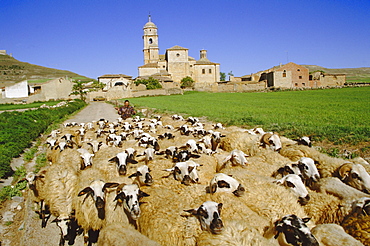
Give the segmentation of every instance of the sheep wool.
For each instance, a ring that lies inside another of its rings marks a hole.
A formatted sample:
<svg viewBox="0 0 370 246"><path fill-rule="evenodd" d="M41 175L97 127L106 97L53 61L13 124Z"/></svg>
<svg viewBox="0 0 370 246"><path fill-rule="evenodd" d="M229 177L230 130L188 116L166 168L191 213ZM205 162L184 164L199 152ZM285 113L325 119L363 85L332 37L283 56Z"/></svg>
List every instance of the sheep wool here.
<svg viewBox="0 0 370 246"><path fill-rule="evenodd" d="M311 231L312 233L319 242L320 240L321 244L319 245L328 246L348 245L355 246L361 246L365 245L363 244L350 235L346 233L342 227L336 224L321 224L314 227Z"/></svg>

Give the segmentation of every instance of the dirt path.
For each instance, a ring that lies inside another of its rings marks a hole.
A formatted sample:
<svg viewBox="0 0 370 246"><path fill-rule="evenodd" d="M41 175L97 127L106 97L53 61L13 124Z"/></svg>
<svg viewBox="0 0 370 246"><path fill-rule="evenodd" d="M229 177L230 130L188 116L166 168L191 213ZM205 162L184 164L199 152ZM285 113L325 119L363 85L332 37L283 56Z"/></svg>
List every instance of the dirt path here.
<svg viewBox="0 0 370 246"><path fill-rule="evenodd" d="M24 195L25 201L19 204L20 207L14 209L13 201L9 201L2 205L0 217L1 221L0 226L0 246L26 245L28 246L49 245L58 245L60 237L60 230L55 223L50 222L55 218L51 217L46 227L47 228L41 228L41 221L36 213L35 213L31 199L29 190L26 190ZM96 121L102 118L106 119L110 121L115 121L119 116L113 105L103 102L92 102L81 111L66 121L67 122L79 122L77 123ZM4 214L11 212L14 216L11 223L3 220ZM77 237L74 245L83 245L83 237L81 235Z"/></svg>
<svg viewBox="0 0 370 246"><path fill-rule="evenodd" d="M103 102L91 102L89 105L77 114L71 118L66 121L67 122L78 122L76 123L96 121L102 118L106 119L110 121L116 121L119 116L113 105Z"/></svg>

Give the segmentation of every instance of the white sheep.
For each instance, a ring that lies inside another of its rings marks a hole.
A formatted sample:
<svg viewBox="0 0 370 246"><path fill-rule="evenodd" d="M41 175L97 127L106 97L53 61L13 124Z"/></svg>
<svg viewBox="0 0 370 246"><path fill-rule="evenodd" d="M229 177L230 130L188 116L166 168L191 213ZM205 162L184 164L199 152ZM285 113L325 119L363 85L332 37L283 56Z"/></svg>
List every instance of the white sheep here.
<svg viewBox="0 0 370 246"><path fill-rule="evenodd" d="M113 188L118 186L118 183L106 183L107 178L107 174L100 170L92 168L90 168L80 172L78 176L78 181L77 188L78 194L76 194L73 200L73 205L75 209L75 217L78 223L84 231L84 243L87 244L89 239L88 233L91 229L93 231L97 231L102 228L104 224L105 214L105 193L108 188Z"/></svg>
<svg viewBox="0 0 370 246"><path fill-rule="evenodd" d="M345 232L343 228L340 226L336 224L322 224L315 226L311 231L312 233L315 237L321 244L319 245L330 246L346 245L357 246L363 246L364 244L354 238Z"/></svg>
<svg viewBox="0 0 370 246"><path fill-rule="evenodd" d="M114 222L116 223L111 223L106 226L100 231L99 238L97 244L99 246L136 246L140 245L151 246L159 246L161 245L150 239L139 232L133 227L131 225L119 223L120 222Z"/></svg>

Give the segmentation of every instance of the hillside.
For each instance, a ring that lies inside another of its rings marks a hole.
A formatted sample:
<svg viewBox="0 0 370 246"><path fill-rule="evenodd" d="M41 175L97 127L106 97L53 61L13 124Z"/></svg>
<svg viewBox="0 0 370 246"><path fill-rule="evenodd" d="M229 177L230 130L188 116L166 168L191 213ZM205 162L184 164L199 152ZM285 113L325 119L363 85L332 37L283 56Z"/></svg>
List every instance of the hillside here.
<svg viewBox="0 0 370 246"><path fill-rule="evenodd" d="M0 55L0 87L10 85L25 79L27 79L32 82L32 81L39 82L44 82L48 80L61 77L66 76L77 79L77 78L82 80L86 79L91 81L91 79L69 71L50 68L45 67L32 64L20 61L10 56L6 55Z"/></svg>
<svg viewBox="0 0 370 246"><path fill-rule="evenodd" d="M309 69L310 72L316 71L318 70L323 71L327 73L338 74L345 74L346 76L346 81L349 82L370 82L370 67L354 68L345 68L331 69L315 65L301 65Z"/></svg>

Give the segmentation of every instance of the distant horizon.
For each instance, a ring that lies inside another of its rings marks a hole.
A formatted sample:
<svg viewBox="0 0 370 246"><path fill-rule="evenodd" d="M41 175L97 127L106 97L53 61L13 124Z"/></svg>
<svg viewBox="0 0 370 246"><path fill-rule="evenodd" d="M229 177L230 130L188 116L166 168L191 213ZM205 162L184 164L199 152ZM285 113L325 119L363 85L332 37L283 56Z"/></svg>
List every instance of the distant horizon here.
<svg viewBox="0 0 370 246"><path fill-rule="evenodd" d="M0 3L0 26L2 33L0 40L0 48L12 54L15 59L37 65L62 70L67 70L94 79L105 74L125 74L134 77L138 76L137 68L143 64L143 27L148 20L149 11L158 29L160 54L164 54L167 48L178 45L189 49L189 56L199 59L199 50L207 49L209 61L220 63L220 71L227 74L231 72L238 77L261 71L290 62L302 65L313 65L330 69L363 68L370 67L370 32L366 31L370 23L370 17L367 12L370 7L370 1L360 0L353 2L342 0L335 0L300 2L289 0L278 1L266 0L255 2L236 1L230 2L225 0L203 1L189 0L179 8L178 3L174 1L149 2L144 0L132 1L105 1L91 0L88 5L78 1L70 1L23 0L17 1L5 0Z"/></svg>

